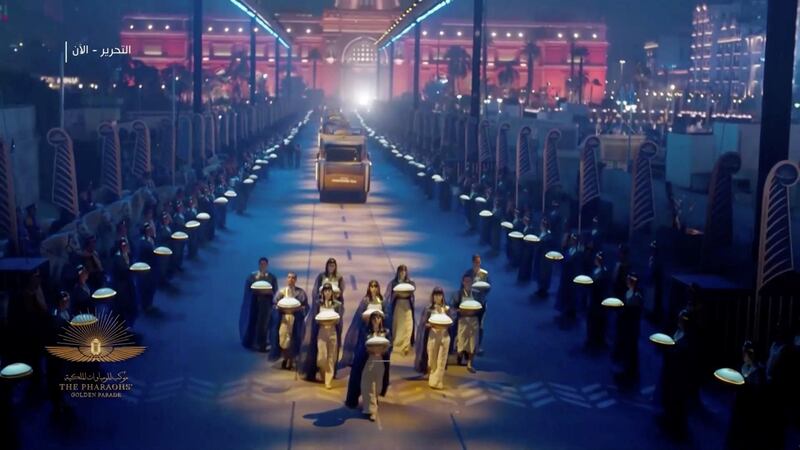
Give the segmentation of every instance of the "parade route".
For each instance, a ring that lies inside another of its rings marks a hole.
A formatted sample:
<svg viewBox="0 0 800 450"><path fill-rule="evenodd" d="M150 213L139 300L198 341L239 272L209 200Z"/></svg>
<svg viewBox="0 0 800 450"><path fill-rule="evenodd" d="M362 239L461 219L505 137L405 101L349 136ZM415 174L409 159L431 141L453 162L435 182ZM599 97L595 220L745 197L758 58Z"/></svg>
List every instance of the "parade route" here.
<svg viewBox="0 0 800 450"><path fill-rule="evenodd" d="M37 449L170 449L193 448L269 449L384 448L490 449L505 448L562 449L715 448L722 440L725 413L712 410L693 427L702 426L702 440L669 445L655 424L653 396L661 363L654 347L641 340L641 385L631 392L620 392L613 384L608 352L588 355L581 348L586 335L582 323L570 330L561 330L554 321L553 297L543 301L528 300L536 284L516 285L516 273L505 271L505 255L490 257L476 234L466 234L462 213L440 211L403 172L392 166L383 150L370 143L374 169L371 194L366 204L319 203L312 166L317 138L314 119L297 136L304 156L299 170L271 168L268 179L258 180L244 215L228 214L228 228L200 250L197 261L187 260L173 289L156 293L157 316L141 316L134 327L148 348L142 356L103 370L126 370L135 388L121 399L71 399L76 417L69 423L53 427L44 409L33 406L21 412L23 440ZM447 370L445 391L433 391L413 370L413 355L393 355L389 393L380 403L378 422L372 423L344 405L348 370L340 371L332 389L301 380L260 353L245 350L239 342L238 327L244 280L264 255L282 287L286 284L286 271L297 271L299 284L310 296L314 281L328 257L336 258L346 281L344 321L347 327L370 279L377 279L383 291L399 264L406 264L417 286L416 305L418 311L427 305L432 287L441 285L449 298L475 252L481 253L493 285L488 301L483 355L475 360L476 375L452 363ZM102 432L103 444L93 438ZM651 330L643 323L643 337Z"/></svg>

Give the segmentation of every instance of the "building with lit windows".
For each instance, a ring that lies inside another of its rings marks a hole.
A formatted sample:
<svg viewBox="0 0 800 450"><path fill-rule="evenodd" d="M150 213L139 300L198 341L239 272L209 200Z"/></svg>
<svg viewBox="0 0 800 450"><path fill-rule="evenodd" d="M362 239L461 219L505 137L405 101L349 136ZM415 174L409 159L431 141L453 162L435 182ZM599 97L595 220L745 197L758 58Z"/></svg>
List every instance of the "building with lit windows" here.
<svg viewBox="0 0 800 450"><path fill-rule="evenodd" d="M321 16L298 13L283 13L276 16L293 38L292 75L302 77L307 86L322 89L326 95L388 97L388 63L394 64L392 95L399 96L412 90L413 50L413 32L397 42L393 61L388 61L388 51L381 50L379 70L375 42L400 13L400 0L336 0L332 8L324 10ZM533 63L533 89L549 102L567 95L566 83L570 75L570 48L584 47L587 52L584 58L584 99L598 102L602 99L606 76L608 43L605 24L592 22L568 23L521 21L489 21L486 26L489 39L487 50L487 76L489 85L497 85L501 71L517 73L511 78L514 89L524 89L527 82L527 65ZM131 46L133 58L161 69L173 64L189 66L191 55L191 19L186 16L151 15L129 15L124 18L120 44ZM472 20L443 20L422 23L420 90L432 79L446 80L448 76L446 53L450 46L459 46L472 53ZM233 59L249 56L249 20L239 17L208 17L204 20L203 69L216 73L226 70ZM285 48L276 49L273 37L258 29L256 49L256 76L266 80L261 94L273 95L276 51L279 58L281 77L285 76L287 52ZM533 62L528 61L524 48L529 41L540 48L540 55ZM455 80L458 92L467 92L471 81L468 76ZM573 69L577 77L578 61L576 57ZM376 83L376 75L380 69L380 84Z"/></svg>
<svg viewBox="0 0 800 450"><path fill-rule="evenodd" d="M645 42L643 48L645 55L645 64L649 71L652 82L651 87L658 88L673 86L679 91L685 91L689 80L689 66L690 58L689 49L690 41L680 36L662 36L657 39Z"/></svg>
<svg viewBox="0 0 800 450"><path fill-rule="evenodd" d="M696 6L693 15L693 25L689 92L708 95L717 102L717 110L730 108L747 98L759 98L762 92L763 62L766 33L766 0L743 0L737 2L721 4L700 4Z"/></svg>

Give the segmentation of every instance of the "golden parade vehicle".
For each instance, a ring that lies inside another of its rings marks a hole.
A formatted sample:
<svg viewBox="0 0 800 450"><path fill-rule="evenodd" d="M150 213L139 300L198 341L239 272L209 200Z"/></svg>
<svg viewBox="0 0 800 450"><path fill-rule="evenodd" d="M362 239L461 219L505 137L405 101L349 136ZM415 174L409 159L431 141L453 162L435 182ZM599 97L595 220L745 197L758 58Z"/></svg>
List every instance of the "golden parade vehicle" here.
<svg viewBox="0 0 800 450"><path fill-rule="evenodd" d="M327 201L331 195L336 193L353 195L358 202L362 203L366 202L370 187L371 165L366 145L366 136L350 131L349 124L341 116L336 115L324 118L319 137L319 149L316 162L316 179L321 201Z"/></svg>

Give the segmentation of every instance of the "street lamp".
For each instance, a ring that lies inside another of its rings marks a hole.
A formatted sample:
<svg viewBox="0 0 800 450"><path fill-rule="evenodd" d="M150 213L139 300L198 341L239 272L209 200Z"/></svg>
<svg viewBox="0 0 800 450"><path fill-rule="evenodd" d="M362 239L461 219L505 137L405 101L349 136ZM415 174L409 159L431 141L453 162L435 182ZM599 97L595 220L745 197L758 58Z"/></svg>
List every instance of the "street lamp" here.
<svg viewBox="0 0 800 450"><path fill-rule="evenodd" d="M619 89L618 94L621 95L622 91L623 81L624 69L624 65L626 62L626 60L622 59L619 60L620 68L619 85Z"/></svg>
<svg viewBox="0 0 800 450"><path fill-rule="evenodd" d="M436 80L439 81L440 77L439 69L440 51L440 40L443 35L444 35L444 31L442 30L441 29L438 33L437 42L437 46L436 63L435 67L436 73Z"/></svg>

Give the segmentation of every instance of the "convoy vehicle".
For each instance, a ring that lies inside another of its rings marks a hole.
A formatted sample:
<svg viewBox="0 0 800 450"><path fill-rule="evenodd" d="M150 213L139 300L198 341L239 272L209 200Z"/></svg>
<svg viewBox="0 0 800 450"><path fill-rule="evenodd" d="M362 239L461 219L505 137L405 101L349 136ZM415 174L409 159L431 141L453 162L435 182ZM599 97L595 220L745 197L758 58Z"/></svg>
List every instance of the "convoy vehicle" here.
<svg viewBox="0 0 800 450"><path fill-rule="evenodd" d="M323 119L319 137L319 149L316 160L316 180L321 202L327 201L335 194L352 195L360 203L366 202L370 188L371 164L366 144L366 136L357 131L351 130L346 120L342 116L334 115Z"/></svg>

